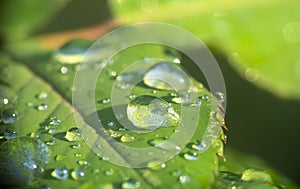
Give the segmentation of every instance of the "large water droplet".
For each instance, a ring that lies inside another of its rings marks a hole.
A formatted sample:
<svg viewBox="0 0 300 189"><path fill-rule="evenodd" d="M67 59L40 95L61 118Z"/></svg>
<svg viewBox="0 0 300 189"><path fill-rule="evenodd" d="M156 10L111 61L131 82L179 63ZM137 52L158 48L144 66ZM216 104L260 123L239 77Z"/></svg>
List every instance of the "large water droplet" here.
<svg viewBox="0 0 300 189"><path fill-rule="evenodd" d="M13 124L16 120L17 122L18 116L18 112L14 109L7 109L3 111L1 115L2 121L5 124Z"/></svg>
<svg viewBox="0 0 300 189"><path fill-rule="evenodd" d="M164 90L175 90L173 89L180 90L187 90L189 86L189 80L187 76L177 67L173 64L168 62L162 62L155 65L148 70L144 76L143 80L146 85L153 88Z"/></svg>
<svg viewBox="0 0 300 189"><path fill-rule="evenodd" d="M179 116L169 104L164 100L160 98L148 95L143 95L136 98L132 101L129 104L127 108L127 114L129 119L135 126L145 128L156 128L162 126L169 126L178 123L179 119Z"/></svg>
<svg viewBox="0 0 300 189"><path fill-rule="evenodd" d="M19 185L29 184L33 181L35 177L41 174L45 165L49 163L48 162L50 157L49 148L42 142L29 137L18 137L20 138L15 138L7 141L1 144L0 149L0 183L4 184L8 184Z"/></svg>
<svg viewBox="0 0 300 189"><path fill-rule="evenodd" d="M69 171L66 169L55 169L51 172L51 176L55 178L60 180L64 180L68 178L69 174Z"/></svg>
<svg viewBox="0 0 300 189"><path fill-rule="evenodd" d="M80 141L82 138L82 136L79 129L76 127L74 127L70 129L66 132L65 137L65 139L71 142L78 141Z"/></svg>
<svg viewBox="0 0 300 189"><path fill-rule="evenodd" d="M133 189L140 188L141 184L140 182L133 179L129 179L129 180L123 182L121 186L122 189Z"/></svg>
<svg viewBox="0 0 300 189"><path fill-rule="evenodd" d="M120 139L121 142L131 142L135 140L133 139L135 139L133 135L127 133L123 135Z"/></svg>
<svg viewBox="0 0 300 189"><path fill-rule="evenodd" d="M80 63L89 47L91 46L92 42L92 41L81 39L75 39L68 42L62 46L53 53L53 58L57 61L64 64L75 64Z"/></svg>

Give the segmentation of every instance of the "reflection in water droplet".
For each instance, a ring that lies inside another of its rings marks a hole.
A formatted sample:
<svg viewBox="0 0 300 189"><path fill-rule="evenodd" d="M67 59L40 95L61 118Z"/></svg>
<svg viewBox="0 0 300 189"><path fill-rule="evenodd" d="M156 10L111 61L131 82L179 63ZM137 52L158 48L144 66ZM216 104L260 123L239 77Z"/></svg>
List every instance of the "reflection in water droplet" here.
<svg viewBox="0 0 300 189"><path fill-rule="evenodd" d="M165 168L166 166L166 164L164 163L160 163L153 161L155 162L149 162L147 165L148 168L152 170L160 170Z"/></svg>
<svg viewBox="0 0 300 189"><path fill-rule="evenodd" d="M121 186L122 189L135 189L140 187L141 185L141 183L140 182L133 179L129 179L129 180L123 182Z"/></svg>
<svg viewBox="0 0 300 189"><path fill-rule="evenodd" d="M108 176L112 176L114 174L114 170L112 169L107 169L109 170L105 170L104 173L104 174Z"/></svg>
<svg viewBox="0 0 300 189"><path fill-rule="evenodd" d="M56 50L53 54L53 58L57 61L63 64L75 64L80 63L89 47L91 46L92 42L92 41L80 39L75 39L68 42Z"/></svg>
<svg viewBox="0 0 300 189"><path fill-rule="evenodd" d="M129 97L130 100L132 100L137 97L136 96L135 94L130 94Z"/></svg>
<svg viewBox="0 0 300 189"><path fill-rule="evenodd" d="M183 175L179 177L179 181L181 184L185 184L190 182L190 177L186 175Z"/></svg>
<svg viewBox="0 0 300 189"><path fill-rule="evenodd" d="M151 128L155 127L156 128L162 126L169 126L178 123L179 119L179 116L169 104L164 100L160 98L148 95L143 95L136 98L132 101L129 104L127 108L127 115L130 121L136 126L145 128L147 127Z"/></svg>
<svg viewBox="0 0 300 189"><path fill-rule="evenodd" d="M1 118L3 123L6 124L13 124L16 120L17 122L18 116L18 112L14 109L8 109L4 110L1 114Z"/></svg>
<svg viewBox="0 0 300 189"><path fill-rule="evenodd" d="M74 127L70 129L66 132L65 136L65 140L66 139L71 142L76 141L80 141L82 138L80 131L77 127Z"/></svg>
<svg viewBox="0 0 300 189"><path fill-rule="evenodd" d="M300 23L298 22L291 22L287 24L286 24L283 29L282 31L283 35L283 36L288 43L296 43L300 41L300 37L299 32L300 34Z"/></svg>
<svg viewBox="0 0 300 189"><path fill-rule="evenodd" d="M52 125L59 125L61 123L61 119L60 121L57 117L51 117L49 120L49 124Z"/></svg>
<svg viewBox="0 0 300 189"><path fill-rule="evenodd" d="M64 180L68 178L69 173L67 169L55 169L51 172L51 176L55 178L60 180Z"/></svg>
<svg viewBox="0 0 300 189"><path fill-rule="evenodd" d="M48 105L46 104L41 104L37 106L37 109L41 111L44 111L48 110Z"/></svg>
<svg viewBox="0 0 300 189"><path fill-rule="evenodd" d="M48 133L52 135L55 134L56 130L54 128L50 128L48 131Z"/></svg>
<svg viewBox="0 0 300 189"><path fill-rule="evenodd" d="M120 139L121 142L131 142L135 140L133 139L135 139L133 135L127 133L123 135Z"/></svg>
<svg viewBox="0 0 300 189"><path fill-rule="evenodd" d="M180 62L181 56L181 55L179 51L175 49L167 48L166 48L164 52L167 57L171 59L174 63L178 63L178 65L181 61Z"/></svg>
<svg viewBox="0 0 300 189"><path fill-rule="evenodd" d="M103 105L104 104L107 104L111 102L112 101L108 98L106 98L102 100Z"/></svg>
<svg viewBox="0 0 300 189"><path fill-rule="evenodd" d="M3 104L6 105L10 102L9 101L7 98L3 98Z"/></svg>
<svg viewBox="0 0 300 189"><path fill-rule="evenodd" d="M84 176L85 174L83 170L72 170L71 175L71 177L75 180L77 180Z"/></svg>
<svg viewBox="0 0 300 189"><path fill-rule="evenodd" d="M74 149L80 149L81 147L81 145L79 144L74 145L70 146Z"/></svg>
<svg viewBox="0 0 300 189"><path fill-rule="evenodd" d="M153 66L148 70L144 76L143 80L146 85L153 88L157 89L166 90L175 90L173 89L180 90L186 90L189 85L187 76L185 75L183 71L173 64L168 62L162 62Z"/></svg>
<svg viewBox="0 0 300 189"><path fill-rule="evenodd" d="M85 160L79 160L77 161L78 165L83 166L89 165L87 164L89 163Z"/></svg>
<svg viewBox="0 0 300 189"><path fill-rule="evenodd" d="M256 69L252 68L247 68L245 72L245 77L248 81L253 82L254 82L258 79L259 75L259 73Z"/></svg>
<svg viewBox="0 0 300 189"><path fill-rule="evenodd" d="M192 146L191 147L196 150L199 151L204 151L206 148L206 144L202 142L200 144L196 143L192 144Z"/></svg>
<svg viewBox="0 0 300 189"><path fill-rule="evenodd" d="M77 157L82 157L82 154L80 153L75 153L74 156Z"/></svg>

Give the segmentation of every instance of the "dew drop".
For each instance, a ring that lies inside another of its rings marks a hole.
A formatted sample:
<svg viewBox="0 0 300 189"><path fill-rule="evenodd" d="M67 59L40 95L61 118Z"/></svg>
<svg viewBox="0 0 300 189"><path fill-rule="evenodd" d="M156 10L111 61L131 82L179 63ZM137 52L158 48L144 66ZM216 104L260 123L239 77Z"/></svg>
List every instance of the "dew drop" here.
<svg viewBox="0 0 300 189"><path fill-rule="evenodd" d="M76 127L72 127L74 128L71 128L67 131L65 135L65 139L71 142L78 141L80 141L82 138L82 136L79 129Z"/></svg>
<svg viewBox="0 0 300 189"><path fill-rule="evenodd" d="M49 120L49 124L52 125L59 125L61 123L61 119L60 121L57 117L51 117Z"/></svg>
<svg viewBox="0 0 300 189"><path fill-rule="evenodd" d="M71 175L71 177L75 180L77 180L84 176L85 174L83 170L72 170Z"/></svg>
<svg viewBox="0 0 300 189"><path fill-rule="evenodd" d="M41 111L44 111L48 110L48 105L46 104L41 104L37 106L37 109Z"/></svg>
<svg viewBox="0 0 300 189"><path fill-rule="evenodd" d="M132 100L136 98L137 96L134 94L130 94L129 97L130 100Z"/></svg>
<svg viewBox="0 0 300 189"><path fill-rule="evenodd" d="M140 182L133 179L129 179L129 180L123 182L121 186L122 189L133 189L140 188L141 184Z"/></svg>
<svg viewBox="0 0 300 189"><path fill-rule="evenodd" d="M36 177L40 175L43 171L44 166L49 163L50 153L48 148L42 141L27 137L19 137L8 140L1 144L0 149L0 183L5 184L22 185L26 184L30 184Z"/></svg>
<svg viewBox="0 0 300 189"><path fill-rule="evenodd" d="M60 72L63 74L67 74L69 72L69 68L65 66L63 66L60 68Z"/></svg>
<svg viewBox="0 0 300 189"><path fill-rule="evenodd" d="M133 135L127 133L123 135L120 139L121 142L131 142L135 140L133 139L135 139Z"/></svg>
<svg viewBox="0 0 300 189"><path fill-rule="evenodd" d="M54 128L50 128L48 131L48 133L52 135L55 134L56 130Z"/></svg>
<svg viewBox="0 0 300 189"><path fill-rule="evenodd" d="M194 161L198 159L197 157L189 153L184 153L183 157L185 157L183 158L190 161Z"/></svg>
<svg viewBox="0 0 300 189"><path fill-rule="evenodd" d="M153 161L155 162L149 162L147 165L148 168L152 170L160 170L165 168L166 166L166 164L164 163L160 163Z"/></svg>
<svg viewBox="0 0 300 189"><path fill-rule="evenodd" d="M104 104L107 104L111 102L112 101L108 98L106 98L102 100L103 105Z"/></svg>
<svg viewBox="0 0 300 189"><path fill-rule="evenodd" d="M56 155L55 157L55 161L58 162L59 162L65 159L67 157L64 155Z"/></svg>
<svg viewBox="0 0 300 189"><path fill-rule="evenodd" d="M110 120L107 124L108 127L115 127L116 126L115 122L111 121Z"/></svg>
<svg viewBox="0 0 300 189"><path fill-rule="evenodd" d="M6 140L10 140L17 137L18 134L17 131L5 131L4 133L4 137Z"/></svg>
<svg viewBox="0 0 300 189"><path fill-rule="evenodd" d="M17 122L18 116L18 112L14 109L8 109L4 110L1 114L2 122L5 124L13 124L16 120Z"/></svg>
<svg viewBox="0 0 300 189"><path fill-rule="evenodd" d="M207 148L206 147L205 143L201 142L200 144L194 143L194 145L193 143L191 147L196 150L199 151L203 151Z"/></svg>
<svg viewBox="0 0 300 189"><path fill-rule="evenodd" d="M37 98L40 100L46 99L48 97L48 93L44 91L43 91L41 92L37 95Z"/></svg>
<svg viewBox="0 0 300 189"><path fill-rule="evenodd" d="M245 77L248 81L253 82L254 82L258 79L259 75L259 73L256 69L252 68L247 68L245 72Z"/></svg>
<svg viewBox="0 0 300 189"><path fill-rule="evenodd" d="M105 170L104 173L104 174L108 176L112 176L114 174L114 170L112 169L107 169L109 170Z"/></svg>
<svg viewBox="0 0 300 189"><path fill-rule="evenodd" d="M181 61L180 62L181 56L181 55L179 51L175 49L167 48L166 48L164 52L167 57L171 59L174 63L178 63L178 65Z"/></svg>
<svg viewBox="0 0 300 189"><path fill-rule="evenodd" d="M85 40L81 39L75 39L66 43L55 51L53 54L53 58L57 61L63 64L75 64L80 63L84 56L86 52L92 43L92 41Z"/></svg>
<svg viewBox="0 0 300 189"><path fill-rule="evenodd" d="M69 171L66 169L55 169L51 172L51 176L59 180L63 180L67 179L69 175Z"/></svg>
<svg viewBox="0 0 300 189"><path fill-rule="evenodd" d="M78 159L77 164L81 166L85 166L89 164L88 163L86 160L79 160Z"/></svg>
<svg viewBox="0 0 300 189"><path fill-rule="evenodd" d="M186 175L181 175L179 178L179 182L182 184L186 184L190 182L190 177Z"/></svg>
<svg viewBox="0 0 300 189"><path fill-rule="evenodd" d="M82 157L82 154L80 153L75 153L74 156L77 157Z"/></svg>
<svg viewBox="0 0 300 189"><path fill-rule="evenodd" d="M127 111L127 115L129 119L135 126L145 128L156 128L162 126L168 126L174 124L176 124L179 120L179 116L169 104L164 100L160 98L148 95L143 95L136 98L128 104Z"/></svg>
<svg viewBox="0 0 300 189"><path fill-rule="evenodd" d="M144 83L148 86L156 89L167 90L175 90L173 89L180 90L186 90L189 85L188 81L188 77L177 67L175 65L168 62L161 62L151 67L145 74L143 79Z"/></svg>
<svg viewBox="0 0 300 189"><path fill-rule="evenodd" d="M81 145L79 144L74 145L70 146L74 149L80 149L81 147Z"/></svg>

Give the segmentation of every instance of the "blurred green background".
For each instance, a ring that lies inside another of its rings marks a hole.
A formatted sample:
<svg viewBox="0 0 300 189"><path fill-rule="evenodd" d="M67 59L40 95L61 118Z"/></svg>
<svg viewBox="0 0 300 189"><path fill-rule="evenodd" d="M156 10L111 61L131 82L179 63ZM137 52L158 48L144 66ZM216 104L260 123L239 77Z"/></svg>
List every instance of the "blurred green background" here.
<svg viewBox="0 0 300 189"><path fill-rule="evenodd" d="M300 133L300 101L298 100L279 97L257 86L253 83L246 80L243 75L239 74L228 61L222 49L218 48L218 44L210 43L208 45L214 54L223 72L227 89L227 104L226 121L229 128L228 137L228 146L235 148L243 152L257 155L263 159L269 164L291 179L300 184L300 166L299 162L300 158L300 147L298 138ZM91 0L87 1L81 0L72 0L45 24L37 29L34 35L46 34L56 32L75 29L102 24L113 17L107 1L103 0ZM226 146L225 148L225 156L226 154Z"/></svg>

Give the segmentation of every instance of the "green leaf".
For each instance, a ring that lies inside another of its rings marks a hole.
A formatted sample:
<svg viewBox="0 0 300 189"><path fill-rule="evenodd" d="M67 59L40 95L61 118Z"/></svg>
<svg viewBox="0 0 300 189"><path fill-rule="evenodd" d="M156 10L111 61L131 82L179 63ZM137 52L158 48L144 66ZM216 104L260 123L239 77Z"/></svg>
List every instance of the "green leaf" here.
<svg viewBox="0 0 300 189"><path fill-rule="evenodd" d="M246 79L282 97L300 98L300 88L298 87L300 80L300 60L299 56L300 44L300 15L298 9L300 2L297 0L272 0L254 1L246 0L242 1L224 0L201 1L197 0L183 0L141 1L137 0L123 1L111 0L111 5L114 11L116 19L120 24L126 24L140 22L162 22L174 24L188 30L196 35L211 47L223 50L232 66Z"/></svg>
<svg viewBox="0 0 300 189"><path fill-rule="evenodd" d="M46 23L50 16L51 16L64 5L65 5L68 0L41 1L39 0L24 0L20 1L16 0L2 0L0 4L0 35L6 40L14 40L23 38L27 36L31 32L39 26Z"/></svg>
<svg viewBox="0 0 300 189"><path fill-rule="evenodd" d="M201 139L210 120L211 104L210 98L202 100L201 111L197 129L190 143L174 158L169 160L163 165L157 165L150 168L135 169L122 167L109 163L105 157L100 158L88 147L84 140L69 142L65 136L70 128L78 127L75 122L73 113L74 109L71 104L72 96L72 86L75 74L78 68L77 64L65 64L57 60L57 53L66 52L61 49L54 52L42 51L35 51L31 54L28 48L25 53L15 50L12 57L5 54L1 55L1 99L7 98L9 103L1 105L1 111L10 108L17 110L19 119L12 124L0 123L0 133L16 131L18 137L32 137L40 140L47 144L51 152L49 164L44 169L44 173L37 176L30 186L34 188L45 186L53 188L119 188L134 183L142 188L209 188L214 182L215 175L218 169L218 161L217 154L223 156L223 144L219 138L204 153L199 153L190 146ZM115 80L111 76L111 71L115 70L118 74L128 63L142 58L150 54L160 58L168 58L165 54L165 47L156 45L148 45L131 48L117 56L113 67L103 72L106 80L99 80L96 87L96 108L103 124L113 120L118 125L111 108L111 104L102 103L103 99L110 98L111 88ZM140 134L128 131L119 131L118 128L107 131L114 132L122 136L125 134L134 135L134 141L123 144L130 146L139 147L149 147L154 139L169 137L176 130L176 126L157 129L155 132ZM132 92L138 96L144 94L153 94L153 89L142 85L137 85ZM65 169L69 171L67 180L60 180L52 176L54 169ZM170 102L170 91L158 90L156 95ZM197 160L193 161L189 160L185 157L186 153L196 153ZM210 95L205 88L199 88L198 96ZM71 171L84 170L84 176L76 176L76 172ZM91 130L94 130L82 119L81 123ZM56 125L50 122L57 119L62 121ZM80 41L76 41L75 47L81 48ZM77 57L80 61L83 55L81 50ZM177 112L181 106L174 104ZM90 114L87 112L78 112L74 114ZM121 142L123 138L117 137L116 141ZM18 156L11 161L19 161ZM194 84L202 86L193 79ZM22 184L15 181L11 181L16 184ZM2 142L6 141L5 134ZM47 105L47 109L43 106L39 105ZM5 160L6 156L0 158ZM63 54L69 57L70 54Z"/></svg>

